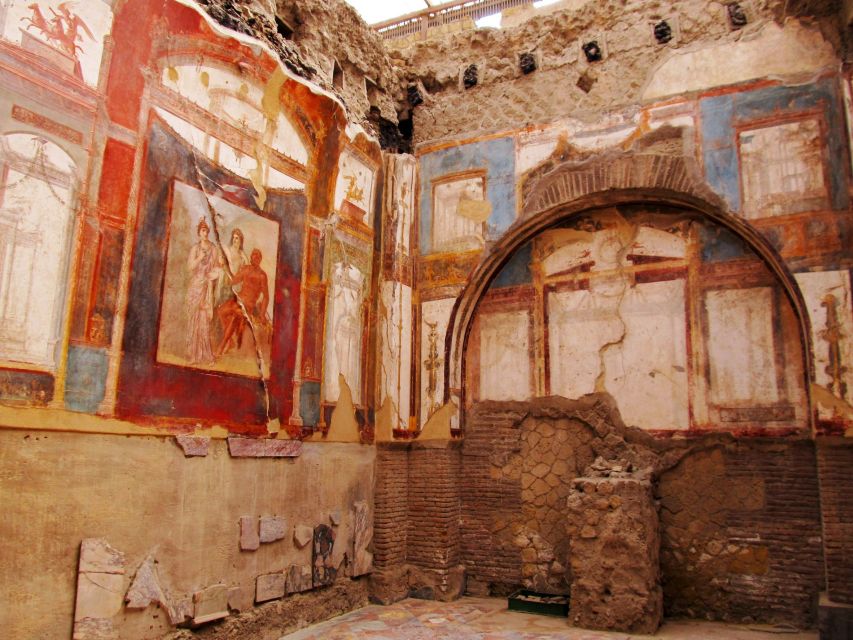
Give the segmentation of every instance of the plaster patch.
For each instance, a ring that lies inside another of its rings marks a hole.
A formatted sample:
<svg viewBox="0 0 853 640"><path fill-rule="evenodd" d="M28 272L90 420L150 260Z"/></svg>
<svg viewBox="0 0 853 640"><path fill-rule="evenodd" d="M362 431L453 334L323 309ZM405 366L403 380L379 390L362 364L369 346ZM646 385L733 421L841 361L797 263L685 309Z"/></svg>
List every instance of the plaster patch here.
<svg viewBox="0 0 853 640"><path fill-rule="evenodd" d="M789 76L799 74L810 74L837 64L831 44L824 39L818 30L808 28L790 19L783 27L771 22L766 24L755 37L684 52L674 53L655 70L651 74L642 98L647 100L720 86L728 85L768 76ZM719 64L724 59L727 64Z"/></svg>
<svg viewBox="0 0 853 640"><path fill-rule="evenodd" d="M360 442L359 429L355 414L351 390L343 374L339 374L340 395L332 414L327 442Z"/></svg>
<svg viewBox="0 0 853 640"><path fill-rule="evenodd" d="M451 401L444 405L431 416L424 426L418 439L421 440L447 440L451 439L451 421L457 414L457 405Z"/></svg>

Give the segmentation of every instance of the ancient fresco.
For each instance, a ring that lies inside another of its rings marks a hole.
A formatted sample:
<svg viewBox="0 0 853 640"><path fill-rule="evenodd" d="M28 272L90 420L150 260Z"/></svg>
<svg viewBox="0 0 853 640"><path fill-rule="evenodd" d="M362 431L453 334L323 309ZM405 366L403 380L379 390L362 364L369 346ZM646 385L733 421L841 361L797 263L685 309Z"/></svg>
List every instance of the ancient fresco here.
<svg viewBox="0 0 853 640"><path fill-rule="evenodd" d="M372 214L374 201L375 181L375 169L356 152L348 149L343 152L339 161L337 182L335 189L335 208L345 216L369 226L373 225Z"/></svg>
<svg viewBox="0 0 853 640"><path fill-rule="evenodd" d="M483 316L480 327L480 391L482 399L527 400L532 396L531 362L527 356L529 352L531 319L529 313L524 311L489 313ZM506 340L507 336L512 336L512 340Z"/></svg>
<svg viewBox="0 0 853 640"><path fill-rule="evenodd" d="M801 427L806 422L805 392L796 355L800 345L789 303L763 263L734 236L688 212L664 208L649 211L637 206L601 210L542 233L502 269L481 303L468 343L466 372L467 400L525 400L535 396L560 395L576 401L592 393L607 392L614 398L625 423L654 431L747 427Z"/></svg>
<svg viewBox="0 0 853 640"><path fill-rule="evenodd" d="M72 216L77 204L79 184L79 172L72 158L58 145L38 135L18 133L0 137L0 358L54 368L57 363L56 345L59 340L66 296L67 258L72 230Z"/></svg>
<svg viewBox="0 0 853 640"><path fill-rule="evenodd" d="M0 5L0 31L3 39L40 58L48 64L79 80L93 86L97 85L104 48L104 38L109 33L113 16L110 2L103 0L80 1L68 0L42 0L37 2L5 2Z"/></svg>
<svg viewBox="0 0 853 640"><path fill-rule="evenodd" d="M432 233L432 250L436 252L461 251L481 249L484 243L483 225L491 213L491 207L485 200L485 176L476 174L438 182L434 187L433 198L433 207L434 215Z"/></svg>
<svg viewBox="0 0 853 640"><path fill-rule="evenodd" d="M325 347L325 359L324 368L325 374L324 397L327 401L336 402L340 394L340 381L341 375L349 386L354 402L359 403L361 399L362 359L361 361L363 318L362 308L365 280L364 275L354 266L340 262L333 266L327 306L328 312L328 320Z"/></svg>
<svg viewBox="0 0 853 640"><path fill-rule="evenodd" d="M322 398L329 411L338 399L341 374L361 406L373 402L373 390L366 384L371 330L373 229L382 162L378 145L363 135L347 136L342 105L292 74L271 51L246 36L223 30L200 9L184 2L48 0L20 2L0 1L0 248L0 396L9 402L106 415L167 428L218 424L250 436L286 428L295 437L323 422ZM412 226L414 162L405 167L398 197L404 227Z"/></svg>
<svg viewBox="0 0 853 640"><path fill-rule="evenodd" d="M444 394L444 371L445 361L443 344L454 302L453 297L425 302L421 307L420 351L421 381L421 403L420 424L422 425L442 406Z"/></svg>
<svg viewBox="0 0 853 640"><path fill-rule="evenodd" d="M748 218L759 218L828 208L828 193L825 174L821 125L817 119L806 119L793 122L740 131L739 138L743 192L743 213Z"/></svg>
<svg viewBox="0 0 853 640"><path fill-rule="evenodd" d="M276 223L219 198L209 196L198 189L176 181L173 189L161 319L158 336L157 361L166 363L251 376L259 375L259 354L264 377L268 377L274 310L271 303L278 261L279 230Z"/></svg>
<svg viewBox="0 0 853 640"><path fill-rule="evenodd" d="M810 315L816 382L836 398L848 404L853 398L853 356L853 304L851 300L851 286L849 271L817 271L795 274ZM838 404L832 407L819 406L819 417L831 420L840 418L840 409L843 405Z"/></svg>

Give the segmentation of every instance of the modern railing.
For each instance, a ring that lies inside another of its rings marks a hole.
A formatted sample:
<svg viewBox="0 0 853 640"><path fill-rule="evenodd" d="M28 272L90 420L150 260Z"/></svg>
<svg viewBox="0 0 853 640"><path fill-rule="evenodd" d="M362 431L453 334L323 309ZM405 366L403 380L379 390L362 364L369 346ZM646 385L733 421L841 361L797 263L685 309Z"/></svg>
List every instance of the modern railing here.
<svg viewBox="0 0 853 640"><path fill-rule="evenodd" d="M425 36L429 29L453 23L468 18L475 20L498 13L506 9L523 5L532 4L534 0L458 0L401 16L371 26L386 40L397 39L419 34Z"/></svg>

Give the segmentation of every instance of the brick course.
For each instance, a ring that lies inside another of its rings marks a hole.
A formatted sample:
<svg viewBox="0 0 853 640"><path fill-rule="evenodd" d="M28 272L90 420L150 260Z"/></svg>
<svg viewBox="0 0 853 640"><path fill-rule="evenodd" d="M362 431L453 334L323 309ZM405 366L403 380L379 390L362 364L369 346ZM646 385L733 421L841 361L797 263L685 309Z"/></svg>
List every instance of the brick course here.
<svg viewBox="0 0 853 640"><path fill-rule="evenodd" d="M818 465L820 477L824 532L824 551L826 555L828 595L832 601L840 604L853 605L853 441L827 438L818 440Z"/></svg>

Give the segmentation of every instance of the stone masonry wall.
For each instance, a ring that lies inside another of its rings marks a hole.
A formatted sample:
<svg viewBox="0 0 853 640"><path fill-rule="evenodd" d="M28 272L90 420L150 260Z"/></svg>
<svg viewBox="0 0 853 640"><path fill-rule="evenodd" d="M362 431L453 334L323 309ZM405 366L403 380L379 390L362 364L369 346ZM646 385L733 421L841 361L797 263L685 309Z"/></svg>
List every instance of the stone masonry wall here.
<svg viewBox="0 0 853 640"><path fill-rule="evenodd" d="M831 3L805 2L794 5L776 0L742 3L749 23L741 28L733 28L728 17L726 3L689 0L663 4L632 0L611 0L603 2L571 2L564 10L544 12L516 27L497 29L479 29L421 43L391 53L409 75L409 82L423 86L423 104L414 109L415 143L517 128L526 124L540 124L566 117L588 118L590 114L641 102L650 76L669 56L703 47L722 45L729 47L752 38L763 25L808 14L816 32L840 49L837 10ZM673 35L667 43L656 42L652 27L665 19ZM472 64L477 65L478 84L466 89L461 79L463 71ZM581 46L595 40L602 52L601 60L588 61ZM532 54L537 63L537 70L523 74L520 63L522 53Z"/></svg>
<svg viewBox="0 0 853 640"><path fill-rule="evenodd" d="M228 28L256 37L270 45L290 70L336 94L344 103L350 120L379 135L374 119L367 118L372 106L377 110L376 115L395 125L397 121L397 104L403 100L399 70L395 68L380 38L361 18L353 8L342 0L315 0L294 2L289 0L197 0L213 18ZM334 67L337 62L340 74L338 82L335 78ZM368 91L371 82L376 91Z"/></svg>
<svg viewBox="0 0 853 640"><path fill-rule="evenodd" d="M658 630L663 614L663 602L660 580L659 552L660 542L658 515L651 480L642 474L619 473L617 477L585 477L574 479L572 492L568 499L572 578L569 618L575 626L651 634Z"/></svg>
<svg viewBox="0 0 853 640"><path fill-rule="evenodd" d="M809 441L761 440L739 442L728 436L709 436L687 441L658 441L623 426L605 398L592 396L576 403L556 398L541 399L530 403L484 402L472 408L467 417L460 481L462 500L462 561L468 573L468 593L501 595L523 585L552 586L558 584L549 553L567 570L564 584L571 584L570 556L559 551L567 538L548 538L550 516L546 501L538 506L533 482L523 490L523 479L541 463L546 465L545 482L555 468L547 451L524 436L530 425L546 424L567 435L564 449L552 435L556 462L564 461L573 480L594 458L634 460L644 467L658 466L657 498L661 501L661 569L666 614L716 619L810 624L816 617L816 598L823 585L820 513L814 447ZM547 543L537 545L531 530Z"/></svg>

